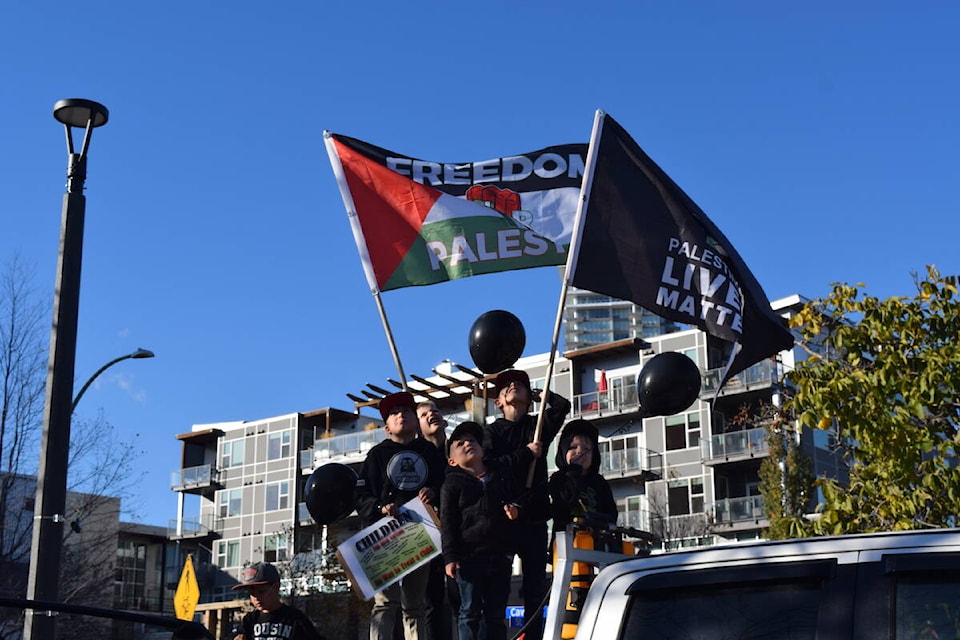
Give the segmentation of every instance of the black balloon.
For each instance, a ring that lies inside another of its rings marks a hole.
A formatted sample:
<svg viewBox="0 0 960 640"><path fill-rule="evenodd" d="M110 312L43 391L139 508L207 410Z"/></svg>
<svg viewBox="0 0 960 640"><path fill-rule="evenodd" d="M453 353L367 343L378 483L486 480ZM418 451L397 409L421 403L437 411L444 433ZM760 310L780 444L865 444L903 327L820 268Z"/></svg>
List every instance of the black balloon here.
<svg viewBox="0 0 960 640"><path fill-rule="evenodd" d="M677 414L690 406L697 400L701 387L701 374L699 368L689 357L677 352L665 352L652 357L639 373L637 384L639 402L644 414L650 416L663 416Z"/></svg>
<svg viewBox="0 0 960 640"><path fill-rule="evenodd" d="M476 366L484 373L491 374L511 368L521 355L525 346L525 330L519 319L510 312L502 310L493 310L483 314L476 319L471 328L469 338L469 352Z"/></svg>
<svg viewBox="0 0 960 640"><path fill-rule="evenodd" d="M304 490L304 499L309 513L317 524L331 524L349 515L355 509L355 490L357 479L356 473L348 466L337 463L327 463L315 469L307 479Z"/></svg>

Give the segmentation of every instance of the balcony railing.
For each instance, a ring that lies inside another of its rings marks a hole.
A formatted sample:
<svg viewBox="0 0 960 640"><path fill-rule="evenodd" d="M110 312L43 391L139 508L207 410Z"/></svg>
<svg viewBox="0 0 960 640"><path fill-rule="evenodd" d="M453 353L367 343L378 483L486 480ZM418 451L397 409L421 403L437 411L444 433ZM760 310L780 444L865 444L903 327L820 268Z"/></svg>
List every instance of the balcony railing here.
<svg viewBox="0 0 960 640"><path fill-rule="evenodd" d="M767 430L763 427L746 430L729 432L713 436L701 441L701 457L704 462L727 460L734 458L753 457L760 455L766 456L768 452Z"/></svg>
<svg viewBox="0 0 960 640"><path fill-rule="evenodd" d="M648 473L659 478L662 470L662 454L639 447L633 447L624 449L602 452L600 471L603 476L625 476Z"/></svg>
<svg viewBox="0 0 960 640"><path fill-rule="evenodd" d="M302 470L312 471L314 467L314 450L312 448L300 451L299 458L300 469Z"/></svg>
<svg viewBox="0 0 960 640"><path fill-rule="evenodd" d="M178 521L175 519L168 520L168 537L172 539L197 538L211 536L219 536L219 531L222 527L222 520L213 516L212 514L207 514L203 516L183 519L178 532Z"/></svg>
<svg viewBox="0 0 960 640"><path fill-rule="evenodd" d="M612 388L605 391L595 391L574 396L571 409L572 417L580 417L593 418L632 412L636 412L639 408L636 384L629 384L621 387Z"/></svg>
<svg viewBox="0 0 960 640"><path fill-rule="evenodd" d="M215 466L208 464L171 471L171 490L178 491L215 486L219 481L219 472Z"/></svg>
<svg viewBox="0 0 960 640"><path fill-rule="evenodd" d="M721 395L729 393L739 393L760 387L766 387L778 382L778 366L776 362L771 360L764 360L729 378L721 391ZM713 396L716 392L723 369L712 369L703 373L701 385L701 397Z"/></svg>
<svg viewBox="0 0 960 640"><path fill-rule="evenodd" d="M731 498L716 501L712 506L712 515L716 524L733 524L743 522L756 522L766 517L763 510L762 496L747 496L749 497Z"/></svg>
<svg viewBox="0 0 960 640"><path fill-rule="evenodd" d="M384 431L379 429L356 433L319 439L315 441L313 451L313 463L314 467L330 462L339 462L343 463L360 462L365 458L368 451L375 445L384 440Z"/></svg>

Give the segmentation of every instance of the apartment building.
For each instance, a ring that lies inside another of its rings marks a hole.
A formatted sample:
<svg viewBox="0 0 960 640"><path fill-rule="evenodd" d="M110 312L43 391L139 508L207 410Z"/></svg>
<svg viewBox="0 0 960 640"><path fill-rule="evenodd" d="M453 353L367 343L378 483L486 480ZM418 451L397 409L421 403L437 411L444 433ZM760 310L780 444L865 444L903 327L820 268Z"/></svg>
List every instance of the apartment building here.
<svg viewBox="0 0 960 640"><path fill-rule="evenodd" d="M599 345L632 338L650 338L682 329L677 323L663 318L634 303L570 286L564 305L564 343L567 351L576 351Z"/></svg>

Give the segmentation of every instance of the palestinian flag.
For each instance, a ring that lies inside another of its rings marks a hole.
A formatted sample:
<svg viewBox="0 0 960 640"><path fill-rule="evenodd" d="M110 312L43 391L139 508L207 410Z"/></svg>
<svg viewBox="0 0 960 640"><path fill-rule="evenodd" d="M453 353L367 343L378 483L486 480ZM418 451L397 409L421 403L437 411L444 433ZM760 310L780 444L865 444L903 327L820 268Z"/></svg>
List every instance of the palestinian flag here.
<svg viewBox="0 0 960 640"><path fill-rule="evenodd" d="M560 145L529 153L479 162L445 163L426 161L394 153L353 138L325 132L326 143L371 290L385 291L404 287L430 285L449 280L502 271L565 264L576 211L587 146L583 144Z"/></svg>

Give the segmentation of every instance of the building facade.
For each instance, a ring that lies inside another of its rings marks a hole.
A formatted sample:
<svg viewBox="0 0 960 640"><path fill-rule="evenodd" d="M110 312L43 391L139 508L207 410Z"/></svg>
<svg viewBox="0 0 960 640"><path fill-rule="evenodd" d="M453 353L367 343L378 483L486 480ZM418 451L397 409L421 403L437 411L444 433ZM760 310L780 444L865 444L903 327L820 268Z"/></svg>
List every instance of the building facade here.
<svg viewBox="0 0 960 640"><path fill-rule="evenodd" d="M660 317L631 302L569 286L564 307L564 343L566 351L576 351L599 345L632 338L651 338L681 329L676 323Z"/></svg>

